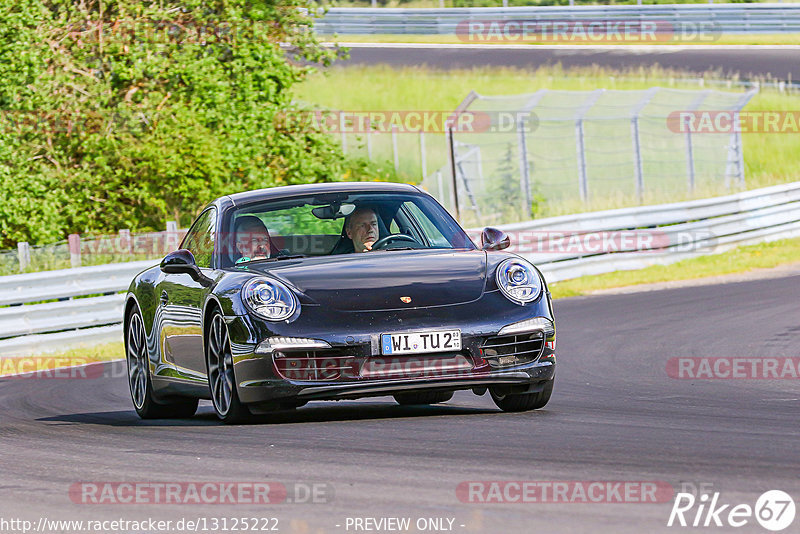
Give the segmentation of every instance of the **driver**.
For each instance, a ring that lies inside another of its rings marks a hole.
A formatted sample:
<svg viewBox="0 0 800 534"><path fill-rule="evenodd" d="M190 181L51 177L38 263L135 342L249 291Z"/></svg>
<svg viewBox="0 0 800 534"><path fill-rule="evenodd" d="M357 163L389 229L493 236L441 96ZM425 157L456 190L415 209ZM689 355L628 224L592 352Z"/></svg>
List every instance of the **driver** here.
<svg viewBox="0 0 800 534"><path fill-rule="evenodd" d="M349 217L345 226L345 231L348 238L352 241L355 252L367 252L371 250L373 245L378 239L379 235L379 231L377 215L374 209L366 207L358 207Z"/></svg>
<svg viewBox="0 0 800 534"><path fill-rule="evenodd" d="M235 224L236 248L241 257L236 263L261 259L265 259L269 257L272 249L269 232L260 218L252 215L247 215L237 219Z"/></svg>

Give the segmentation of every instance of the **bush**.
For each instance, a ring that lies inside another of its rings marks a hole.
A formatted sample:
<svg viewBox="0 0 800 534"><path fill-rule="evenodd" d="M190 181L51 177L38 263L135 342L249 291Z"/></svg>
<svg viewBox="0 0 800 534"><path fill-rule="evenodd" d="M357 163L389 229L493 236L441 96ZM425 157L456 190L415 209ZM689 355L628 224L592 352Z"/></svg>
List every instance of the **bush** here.
<svg viewBox="0 0 800 534"><path fill-rule="evenodd" d="M308 64L327 64L336 58L337 51L321 47L310 30L312 19L299 8L308 7L302 0L196 0L148 2L129 0L20 0L0 6L0 78L0 109L4 113L0 135L0 247L8 247L19 241L41 243L63 238L66 233L111 232L123 227L136 231L163 229L166 220L177 220L184 227L204 204L218 196L239 190L358 177L362 179L387 178L365 161L347 159L333 139L302 124L276 120L295 109L291 88L309 72Z"/></svg>

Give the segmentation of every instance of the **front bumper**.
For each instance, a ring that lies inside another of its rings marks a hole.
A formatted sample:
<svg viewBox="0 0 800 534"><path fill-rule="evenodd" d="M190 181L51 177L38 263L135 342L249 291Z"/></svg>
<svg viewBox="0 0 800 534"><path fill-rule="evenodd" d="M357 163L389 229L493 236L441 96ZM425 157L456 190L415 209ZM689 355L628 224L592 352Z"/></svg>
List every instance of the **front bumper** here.
<svg viewBox="0 0 800 534"><path fill-rule="evenodd" d="M484 350L484 344L505 326L535 317L544 317L553 322L552 308L547 297L530 306L510 306L505 298L497 292L473 303L450 307L444 315L425 309L365 314L327 314L323 310L306 308L298 321L293 323L267 324L247 316L227 317L239 399L246 404L303 402L313 400L330 400L389 395L411 391L434 390L449 391L501 387L515 393L535 392L555 376L555 355L551 345L542 343L541 354L534 360L505 360L498 368ZM462 355L474 364L471 369L435 375L366 377L356 372L338 380L313 380L291 379L300 375L287 375L275 362L272 354L256 354L256 347L263 340L273 336L282 336L323 340L334 349L353 355L360 369L370 359L381 358L380 333L429 330L442 330L456 328L462 331L462 348L457 354Z"/></svg>
<svg viewBox="0 0 800 534"><path fill-rule="evenodd" d="M524 393L537 391L543 382L554 379L556 362L548 360L506 370L447 377L435 377L396 379L366 380L347 382L323 382L295 381L283 379L273 379L253 381L238 381L238 392L241 401L246 404L288 400L308 401L313 400L337 400L376 396L383 396L412 391L428 391L433 390L450 391L501 386L512 387L515 393Z"/></svg>

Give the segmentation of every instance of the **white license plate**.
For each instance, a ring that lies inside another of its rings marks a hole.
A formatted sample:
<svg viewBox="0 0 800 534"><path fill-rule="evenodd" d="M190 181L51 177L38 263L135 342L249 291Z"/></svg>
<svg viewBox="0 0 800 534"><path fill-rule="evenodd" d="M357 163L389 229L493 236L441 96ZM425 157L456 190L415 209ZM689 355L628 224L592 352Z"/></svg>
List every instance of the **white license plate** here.
<svg viewBox="0 0 800 534"><path fill-rule="evenodd" d="M403 333L393 334L381 334L382 355L396 355L454 351L461 351L461 330L453 330Z"/></svg>

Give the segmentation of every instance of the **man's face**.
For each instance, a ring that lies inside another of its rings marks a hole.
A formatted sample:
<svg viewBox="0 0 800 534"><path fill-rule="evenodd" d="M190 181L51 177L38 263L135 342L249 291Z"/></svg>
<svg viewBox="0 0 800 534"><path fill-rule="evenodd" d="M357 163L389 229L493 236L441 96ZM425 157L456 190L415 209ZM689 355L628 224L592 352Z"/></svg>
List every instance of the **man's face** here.
<svg viewBox="0 0 800 534"><path fill-rule="evenodd" d="M243 227L237 232L236 241L236 248L243 257L248 257L252 259L260 259L268 257L270 251L269 242L269 235L265 228L255 226Z"/></svg>
<svg viewBox="0 0 800 534"><path fill-rule="evenodd" d="M349 226L346 231L348 237L352 240L356 252L365 252L372 249L372 244L377 240L379 235L377 217L374 211L370 210L360 210L352 215Z"/></svg>

